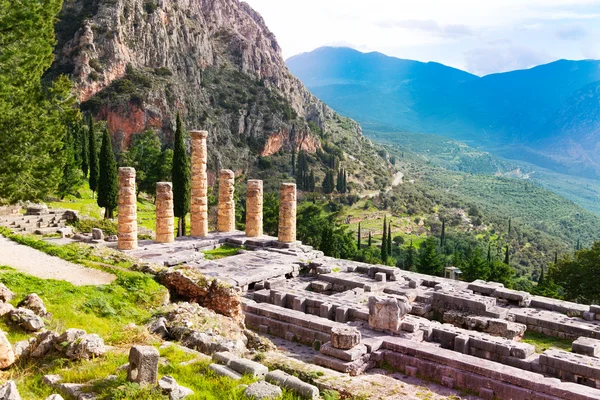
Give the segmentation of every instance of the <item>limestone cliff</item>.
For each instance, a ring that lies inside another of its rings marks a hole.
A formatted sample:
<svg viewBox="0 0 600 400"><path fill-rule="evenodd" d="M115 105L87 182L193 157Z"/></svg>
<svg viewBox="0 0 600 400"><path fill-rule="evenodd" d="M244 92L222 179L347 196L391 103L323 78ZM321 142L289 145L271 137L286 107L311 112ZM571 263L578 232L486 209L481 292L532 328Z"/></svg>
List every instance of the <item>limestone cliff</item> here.
<svg viewBox="0 0 600 400"><path fill-rule="evenodd" d="M83 109L91 111L96 117L107 121L107 125L116 142L124 149L129 143L132 136L148 128L155 128L161 132L166 143L170 140L177 111L181 113L187 127L208 130L212 158L209 166L213 169L225 167L246 171L253 166L257 155L267 156L283 151L289 154L293 148L314 152L323 146L324 141L336 144L353 157L378 157L372 144L363 137L360 126L353 121L339 116L314 96L287 70L275 37L266 26L261 16L246 3L235 0L66 0L56 28L58 41L52 74L65 73L70 74ZM372 164L373 174L387 175L385 162L380 159ZM373 186L373 180L364 179L368 186Z"/></svg>

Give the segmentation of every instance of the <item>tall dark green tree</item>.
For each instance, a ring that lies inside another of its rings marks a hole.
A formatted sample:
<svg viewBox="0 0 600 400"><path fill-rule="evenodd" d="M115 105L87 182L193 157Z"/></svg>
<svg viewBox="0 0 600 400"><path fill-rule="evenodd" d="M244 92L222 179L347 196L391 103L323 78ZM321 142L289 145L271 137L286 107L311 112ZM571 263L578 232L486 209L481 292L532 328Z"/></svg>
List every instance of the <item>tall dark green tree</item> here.
<svg viewBox="0 0 600 400"><path fill-rule="evenodd" d="M314 173L311 169L309 176L309 191L314 192L316 188L315 183L315 178Z"/></svg>
<svg viewBox="0 0 600 400"><path fill-rule="evenodd" d="M61 178L66 155L63 151L64 139L69 124L80 118L74 106L76 100L71 91L71 84L67 77L61 77L51 82L42 82L42 77L53 61L53 51L55 43L54 24L63 0L0 0L0 198L12 202L28 200L34 201L42 199L56 190Z"/></svg>
<svg viewBox="0 0 600 400"><path fill-rule="evenodd" d="M392 221L390 220L388 224L387 245L387 252L388 256L391 256L392 254L392 240L391 229Z"/></svg>
<svg viewBox="0 0 600 400"><path fill-rule="evenodd" d="M358 227L357 242L357 246L360 251L361 247L361 224L359 221Z"/></svg>
<svg viewBox="0 0 600 400"><path fill-rule="evenodd" d="M63 168L63 172L61 180L58 186L58 193L62 200L67 195L75 195L81 183L81 174L80 169L75 159L75 144L74 133L72 130L68 130L63 147L63 151L65 155L65 163Z"/></svg>
<svg viewBox="0 0 600 400"><path fill-rule="evenodd" d="M322 186L324 194L328 194L332 193L335 188L334 178L333 176L333 172L332 168L327 170Z"/></svg>
<svg viewBox="0 0 600 400"><path fill-rule="evenodd" d="M178 219L178 236L184 236L186 231L185 224L185 219L190 210L191 192L191 181L190 160L186 153L184 133L181 117L178 111L176 122L176 128L174 140L174 145L172 171L173 194L174 206L174 214Z"/></svg>
<svg viewBox="0 0 600 400"><path fill-rule="evenodd" d="M89 163L88 136L88 132L87 127L85 127L81 123L81 127L79 139L80 152L81 164L81 169L83 173L83 177L87 180L89 171Z"/></svg>
<svg viewBox="0 0 600 400"><path fill-rule="evenodd" d="M504 264L509 265L510 265L510 261L509 248L510 248L508 244L506 247L504 262Z"/></svg>
<svg viewBox="0 0 600 400"><path fill-rule="evenodd" d="M445 244L445 219L442 219L442 227L440 239L440 245L442 248Z"/></svg>
<svg viewBox="0 0 600 400"><path fill-rule="evenodd" d="M122 165L133 167L136 169L136 183L138 192L142 191L154 196L156 189L156 182L159 182L158 177L155 175L159 170L156 164L165 161L161 159L161 142L157 133L153 130L148 130L138 135L133 138L128 150L121 155Z"/></svg>
<svg viewBox="0 0 600 400"><path fill-rule="evenodd" d="M368 247L370 248L372 245L372 235L371 231L369 231L368 238Z"/></svg>
<svg viewBox="0 0 600 400"><path fill-rule="evenodd" d="M386 263L388 257L387 246L387 223L386 216L384 216L383 227L383 233L381 245L381 259L383 263Z"/></svg>
<svg viewBox="0 0 600 400"><path fill-rule="evenodd" d="M99 206L105 208L105 219L113 219L113 213L118 204L118 188L117 165L112 147L110 135L107 130L104 131L99 160L99 164L100 178L98 182L98 197L97 202Z"/></svg>
<svg viewBox="0 0 600 400"><path fill-rule="evenodd" d="M407 250L406 257L406 266L407 270L412 271L416 271L416 249L414 248L412 239L411 239Z"/></svg>
<svg viewBox="0 0 600 400"><path fill-rule="evenodd" d="M433 236L429 236L421 245L418 256L417 271L420 273L437 276L441 275L443 271L443 266L438 250L437 240Z"/></svg>
<svg viewBox="0 0 600 400"><path fill-rule="evenodd" d="M90 114L88 124L89 124L88 135L89 178L89 186L94 194L98 189L99 181L100 170L99 172L99 162L97 149L96 144L96 135L95 133L93 117Z"/></svg>
<svg viewBox="0 0 600 400"><path fill-rule="evenodd" d="M296 175L296 152L294 148L292 151L291 157L292 175Z"/></svg>

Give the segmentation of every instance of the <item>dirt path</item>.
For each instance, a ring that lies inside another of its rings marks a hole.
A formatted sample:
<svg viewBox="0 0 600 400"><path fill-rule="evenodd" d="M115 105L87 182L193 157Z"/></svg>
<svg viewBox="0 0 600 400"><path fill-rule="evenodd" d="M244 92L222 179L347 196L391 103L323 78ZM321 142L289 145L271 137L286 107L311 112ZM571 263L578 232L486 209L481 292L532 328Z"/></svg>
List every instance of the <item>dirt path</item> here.
<svg viewBox="0 0 600 400"><path fill-rule="evenodd" d="M29 275L44 279L51 279L64 280L78 286L108 284L114 280L116 276L102 271L81 266L44 253L24 245L21 245L4 237L0 236L0 265L14 268L19 271Z"/></svg>

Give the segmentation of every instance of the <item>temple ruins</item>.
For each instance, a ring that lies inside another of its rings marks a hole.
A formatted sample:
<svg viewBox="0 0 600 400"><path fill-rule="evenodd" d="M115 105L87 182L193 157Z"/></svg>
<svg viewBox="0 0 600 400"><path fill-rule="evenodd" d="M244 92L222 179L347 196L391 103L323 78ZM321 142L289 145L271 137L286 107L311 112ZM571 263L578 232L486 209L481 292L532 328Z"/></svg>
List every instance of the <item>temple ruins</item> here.
<svg viewBox="0 0 600 400"><path fill-rule="evenodd" d="M446 387L470 392L484 399L590 400L600 398L600 307L565 302L505 288L502 284L482 281L468 282L424 275L392 267L332 258L296 240L296 184L283 182L280 189L279 237L265 236L262 229L263 181L248 180L246 196L246 232L235 230L234 172L226 169L219 172L218 215L216 232L208 232L206 189L206 131L192 131L192 236L173 241L172 194L168 183L157 184L157 244L147 241L137 250L135 215L135 172L130 168L119 169L119 247L143 262L163 265L176 271L182 265L209 279L217 279L239 297L246 326L259 334L275 336L302 345L314 352L314 364L354 376L384 365L406 375L435 381ZM553 337L572 341L572 352L552 348L538 353L533 345L520 341L527 330ZM238 254L217 260L205 260L202 252L225 244L244 248ZM228 376L240 375L231 365L238 365L231 360L215 365L214 370Z"/></svg>

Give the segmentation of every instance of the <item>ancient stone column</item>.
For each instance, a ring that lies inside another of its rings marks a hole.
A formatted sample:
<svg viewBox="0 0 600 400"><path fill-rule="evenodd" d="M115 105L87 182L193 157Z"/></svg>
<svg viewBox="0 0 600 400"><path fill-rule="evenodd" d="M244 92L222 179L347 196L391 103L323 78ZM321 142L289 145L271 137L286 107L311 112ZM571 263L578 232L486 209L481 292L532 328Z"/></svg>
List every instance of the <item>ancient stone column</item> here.
<svg viewBox="0 0 600 400"><path fill-rule="evenodd" d="M235 204L233 195L234 193L234 172L227 169L222 169L219 174L219 188L218 211L217 230L220 232L231 232L235 230Z"/></svg>
<svg viewBox="0 0 600 400"><path fill-rule="evenodd" d="M263 236L263 180L249 180L247 184L246 203L246 236L251 237Z"/></svg>
<svg viewBox="0 0 600 400"><path fill-rule="evenodd" d="M291 243L296 241L296 184L290 183L283 183L280 187L280 201L279 224L279 228L278 241L285 243Z"/></svg>
<svg viewBox="0 0 600 400"><path fill-rule="evenodd" d="M207 142L206 140L208 131L190 131L192 143L191 166L191 204L190 208L191 216L191 236L198 237L206 237L208 234L208 202L207 191L208 187L207 178Z"/></svg>
<svg viewBox="0 0 600 400"><path fill-rule="evenodd" d="M132 250L137 248L137 215L136 192L136 172L134 168L128 167L120 167L118 171L118 184L119 188L118 199L118 249L123 250Z"/></svg>
<svg viewBox="0 0 600 400"><path fill-rule="evenodd" d="M169 243L174 241L174 208L172 187L172 183L168 182L160 182L156 184L156 242L163 243Z"/></svg>

